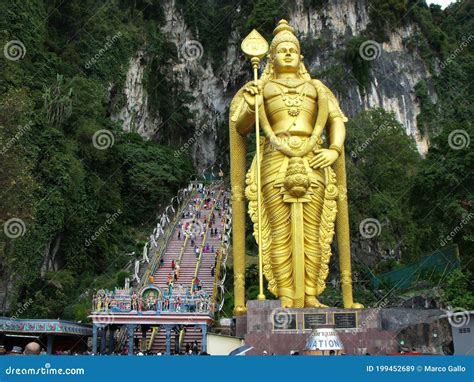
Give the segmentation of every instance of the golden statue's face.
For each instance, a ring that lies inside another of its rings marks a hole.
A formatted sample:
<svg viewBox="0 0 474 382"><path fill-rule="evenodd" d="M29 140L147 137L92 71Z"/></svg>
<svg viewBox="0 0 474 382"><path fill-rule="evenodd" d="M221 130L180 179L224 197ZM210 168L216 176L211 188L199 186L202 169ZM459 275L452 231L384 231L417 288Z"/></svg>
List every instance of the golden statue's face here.
<svg viewBox="0 0 474 382"><path fill-rule="evenodd" d="M298 48L294 43L290 42L282 42L277 46L276 51L273 57L273 62L274 70L279 73L296 73L298 70L300 62L300 56Z"/></svg>

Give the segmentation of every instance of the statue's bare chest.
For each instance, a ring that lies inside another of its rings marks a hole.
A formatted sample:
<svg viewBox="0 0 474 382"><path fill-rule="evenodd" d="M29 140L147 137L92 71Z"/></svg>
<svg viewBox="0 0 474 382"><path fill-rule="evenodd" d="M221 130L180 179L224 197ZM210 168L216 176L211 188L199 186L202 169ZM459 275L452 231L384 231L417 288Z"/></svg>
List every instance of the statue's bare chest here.
<svg viewBox="0 0 474 382"><path fill-rule="evenodd" d="M306 98L308 98L314 102L317 98L317 94L316 90L314 86L311 82L302 80L291 82L286 83L285 81L278 82L274 81L269 82L265 85L263 94L265 100L270 102L275 101L275 98L279 98L289 100L296 100Z"/></svg>
<svg viewBox="0 0 474 382"><path fill-rule="evenodd" d="M265 110L270 123L275 133L286 132L302 135L310 135L317 115L317 92L313 84L308 81L299 80L287 85L283 82L270 81L266 84L263 91Z"/></svg>

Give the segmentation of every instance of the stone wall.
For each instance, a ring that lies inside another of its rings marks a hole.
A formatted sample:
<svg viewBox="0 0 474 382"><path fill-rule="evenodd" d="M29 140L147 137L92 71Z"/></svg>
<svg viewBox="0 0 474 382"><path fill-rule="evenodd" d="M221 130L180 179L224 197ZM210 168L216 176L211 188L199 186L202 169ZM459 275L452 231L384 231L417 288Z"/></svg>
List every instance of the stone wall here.
<svg viewBox="0 0 474 382"><path fill-rule="evenodd" d="M355 313L356 319L356 328L336 328L339 336L344 345L345 354L362 355L368 353L372 355L382 355L404 351L414 351L433 354L449 353L449 345L451 341L451 332L447 318L440 318L445 313L437 309L430 309L382 308L354 310L331 308L317 309L313 308L293 309L282 309L278 300L270 301L249 301L247 305L248 311L246 316L236 317L236 335L245 339L245 343L254 347L248 354L253 355L261 355L265 350L268 354L287 355L293 350L303 354L305 343L313 330L304 326L304 314L324 314L327 318L326 323L318 327L335 327L334 315L340 313ZM286 330L276 329L275 322L290 322L296 316L296 325L291 329Z"/></svg>

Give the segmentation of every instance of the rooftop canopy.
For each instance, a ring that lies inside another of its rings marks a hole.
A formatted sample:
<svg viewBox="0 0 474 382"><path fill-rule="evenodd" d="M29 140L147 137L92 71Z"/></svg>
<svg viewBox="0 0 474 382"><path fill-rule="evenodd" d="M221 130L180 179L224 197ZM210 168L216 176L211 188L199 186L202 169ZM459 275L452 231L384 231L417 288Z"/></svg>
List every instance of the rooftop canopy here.
<svg viewBox="0 0 474 382"><path fill-rule="evenodd" d="M9 317L0 317L0 333L36 334L74 335L88 336L92 336L92 328L90 325L82 324L70 321L60 320L36 319L17 319Z"/></svg>

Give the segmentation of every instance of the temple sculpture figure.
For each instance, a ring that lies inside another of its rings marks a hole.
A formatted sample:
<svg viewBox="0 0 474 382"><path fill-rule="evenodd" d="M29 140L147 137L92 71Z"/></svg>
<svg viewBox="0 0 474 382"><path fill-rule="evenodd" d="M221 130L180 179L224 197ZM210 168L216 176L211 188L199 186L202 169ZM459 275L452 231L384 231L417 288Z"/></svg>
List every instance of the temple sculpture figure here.
<svg viewBox="0 0 474 382"><path fill-rule="evenodd" d="M325 289L331 255L331 244L336 233L344 308L362 308L360 304L353 302L344 150L346 119L333 93L320 81L311 78L303 64L299 41L287 21L281 20L275 28L267 57L267 63L258 81L246 83L233 98L230 110L231 176L232 190L234 275L235 302L234 314L245 314L245 223L246 201L248 201L248 212L254 225L254 235L261 249L263 273L268 282L268 290L279 298L283 307L293 308L306 307L324 307L318 298ZM246 172L246 136L255 130L256 106L260 125L263 133L259 143L259 157L254 156L250 169Z"/></svg>

